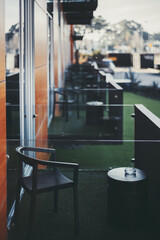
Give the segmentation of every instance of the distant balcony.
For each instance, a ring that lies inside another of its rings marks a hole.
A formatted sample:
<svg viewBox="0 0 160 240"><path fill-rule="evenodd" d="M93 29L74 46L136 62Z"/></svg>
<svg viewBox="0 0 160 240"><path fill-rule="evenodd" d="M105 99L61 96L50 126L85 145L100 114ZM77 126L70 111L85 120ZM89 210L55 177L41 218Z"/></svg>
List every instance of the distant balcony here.
<svg viewBox="0 0 160 240"><path fill-rule="evenodd" d="M72 35L73 42L74 41L82 40L83 39L83 35L80 35L76 34L78 35L74 34L75 35Z"/></svg>
<svg viewBox="0 0 160 240"><path fill-rule="evenodd" d="M55 94L54 119L50 127L49 132L49 136L50 140L69 140L74 142L79 140L90 141L95 141L97 145L99 140L103 141L108 140L119 140L118 144L120 144L123 137L123 90L119 85L113 82L107 83L106 82L105 74L104 76L92 66L88 64L85 64L80 67L84 70L76 70L74 64L66 73L66 79L64 88L55 89ZM63 99L65 94L67 100Z"/></svg>
<svg viewBox="0 0 160 240"><path fill-rule="evenodd" d="M53 0L48 0L47 3L47 10L52 16L53 12Z"/></svg>
<svg viewBox="0 0 160 240"><path fill-rule="evenodd" d="M92 11L96 10L98 3L98 1L96 0L64 0L62 1L63 7L63 11L66 12L77 12Z"/></svg>
<svg viewBox="0 0 160 240"><path fill-rule="evenodd" d="M91 11L87 11L89 12L66 12L66 17L68 25L69 24L90 24L93 17L93 12Z"/></svg>

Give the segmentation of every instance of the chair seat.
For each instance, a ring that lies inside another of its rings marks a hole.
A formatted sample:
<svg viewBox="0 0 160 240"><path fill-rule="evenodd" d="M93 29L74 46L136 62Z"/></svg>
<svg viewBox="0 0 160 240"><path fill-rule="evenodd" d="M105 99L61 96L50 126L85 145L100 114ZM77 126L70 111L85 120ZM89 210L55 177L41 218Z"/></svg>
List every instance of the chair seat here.
<svg viewBox="0 0 160 240"><path fill-rule="evenodd" d="M45 192L51 190L59 188L69 187L69 185L73 186L73 181L64 176L57 168L56 170L48 171L46 172L48 173L42 173L37 175L37 192ZM23 178L23 185L26 190L31 191L32 191L32 176L28 177Z"/></svg>

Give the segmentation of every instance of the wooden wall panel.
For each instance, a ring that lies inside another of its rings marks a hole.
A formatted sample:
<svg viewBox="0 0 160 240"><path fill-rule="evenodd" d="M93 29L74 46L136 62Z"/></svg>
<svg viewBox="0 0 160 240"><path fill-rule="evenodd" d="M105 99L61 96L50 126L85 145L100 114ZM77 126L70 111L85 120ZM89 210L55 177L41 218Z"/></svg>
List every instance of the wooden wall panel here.
<svg viewBox="0 0 160 240"><path fill-rule="evenodd" d="M47 123L47 119L46 117L42 123L42 125L37 134L36 139L36 147L42 147L47 148L48 146L48 135L47 131L48 133ZM49 159L49 155L44 153L37 153L36 157L40 159L47 160ZM42 166L41 167L42 169Z"/></svg>
<svg viewBox="0 0 160 240"><path fill-rule="evenodd" d="M35 111L38 116L36 119L36 135L41 127L42 123L47 116L47 67L45 64L44 66L39 68L35 69L35 84L36 88L35 97Z"/></svg>
<svg viewBox="0 0 160 240"><path fill-rule="evenodd" d="M5 201L7 200L5 200L1 206L0 211L1 215L0 213L0 221L1 223L0 228L1 240L7 240L7 220L6 216L4 219L4 215L5 217L7 213L7 205ZM3 193L6 194L6 192Z"/></svg>
<svg viewBox="0 0 160 240"><path fill-rule="evenodd" d="M61 66L62 78L61 76L62 80L62 87L64 84L64 73L63 75L64 71L64 39L65 41L64 36L64 25L63 14L61 14L61 41L60 39L61 45Z"/></svg>
<svg viewBox="0 0 160 240"><path fill-rule="evenodd" d="M42 126L36 138L36 147L39 147L48 148L48 137L47 130L48 132L47 123L47 117L42 124ZM50 156L49 154L45 153L37 153L36 156L39 159L45 160L49 160ZM47 167L40 165L39 164L39 169L44 169Z"/></svg>
<svg viewBox="0 0 160 240"><path fill-rule="evenodd" d="M48 131L47 123L48 121L47 96L47 52L48 48L47 43L47 16L44 10L46 9L42 8L35 2L35 113L38 115L35 120L35 126L36 142L36 146L43 147L47 147ZM38 1L38 3L44 3L44 1ZM38 153L37 157L41 157L40 153L39 155Z"/></svg>
<svg viewBox="0 0 160 240"><path fill-rule="evenodd" d="M47 64L47 16L45 12L35 3L35 68L42 66Z"/></svg>

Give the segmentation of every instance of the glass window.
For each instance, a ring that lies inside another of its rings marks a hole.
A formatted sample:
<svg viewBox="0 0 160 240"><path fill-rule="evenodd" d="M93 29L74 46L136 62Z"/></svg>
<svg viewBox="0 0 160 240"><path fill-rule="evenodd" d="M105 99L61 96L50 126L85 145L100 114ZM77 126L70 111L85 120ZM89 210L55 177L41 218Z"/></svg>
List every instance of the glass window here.
<svg viewBox="0 0 160 240"><path fill-rule="evenodd" d="M53 27L52 25L53 23L51 18L49 16L48 18L48 89L49 87L48 92L48 124L49 126L53 113L53 86L52 79L53 81L52 76L52 47L53 49L52 44L53 44L52 41L52 27Z"/></svg>
<svg viewBox="0 0 160 240"><path fill-rule="evenodd" d="M19 72L19 0L6 0L5 13L6 18L5 20L6 44L6 75L9 76L7 75L13 74Z"/></svg>
<svg viewBox="0 0 160 240"><path fill-rule="evenodd" d="M19 128L20 124L19 117L19 51L19 0L5 0L5 35L6 43L5 41L6 47L6 107L7 129L7 153L10 157L7 163L7 197L8 215L10 211L15 197L15 193L17 178L17 160L15 157L15 149L19 144L19 135L20 131Z"/></svg>

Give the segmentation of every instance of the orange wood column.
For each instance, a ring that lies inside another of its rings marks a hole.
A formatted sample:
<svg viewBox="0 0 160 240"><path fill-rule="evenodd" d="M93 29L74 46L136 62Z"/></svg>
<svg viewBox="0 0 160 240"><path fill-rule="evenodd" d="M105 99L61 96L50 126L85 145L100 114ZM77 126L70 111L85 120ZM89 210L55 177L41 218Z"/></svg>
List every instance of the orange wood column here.
<svg viewBox="0 0 160 240"><path fill-rule="evenodd" d="M5 0L1 0L0 3L0 239L3 240L7 240L7 196L6 177L6 93L5 72L5 13L4 15L5 9Z"/></svg>
<svg viewBox="0 0 160 240"><path fill-rule="evenodd" d="M47 124L48 118L47 97L47 52L48 48L47 41L47 16L45 12L46 10L46 4L43 3L46 1L38 0L38 5L36 0L35 2L35 21L34 25L35 29L35 112L37 116L35 120L35 128L36 146L39 147L48 147L48 129ZM37 157L41 158L40 154L37 154Z"/></svg>
<svg viewBox="0 0 160 240"><path fill-rule="evenodd" d="M64 85L64 78L63 80L64 74L63 76L64 70L63 62L64 60L64 51L63 53L64 49L64 45L63 47L64 43L64 24L63 20L64 22L63 18L63 14L61 14L61 30L60 28L61 33L61 37L60 42L61 40L61 67L62 77L61 75L62 81L62 88Z"/></svg>

